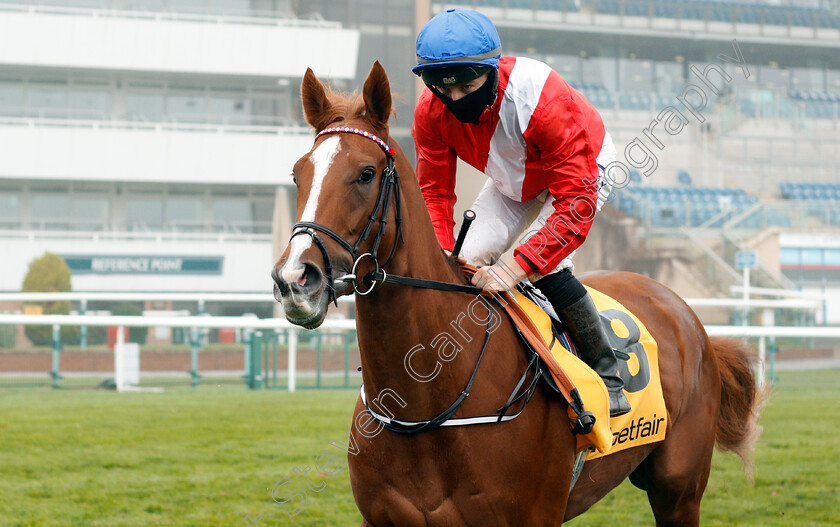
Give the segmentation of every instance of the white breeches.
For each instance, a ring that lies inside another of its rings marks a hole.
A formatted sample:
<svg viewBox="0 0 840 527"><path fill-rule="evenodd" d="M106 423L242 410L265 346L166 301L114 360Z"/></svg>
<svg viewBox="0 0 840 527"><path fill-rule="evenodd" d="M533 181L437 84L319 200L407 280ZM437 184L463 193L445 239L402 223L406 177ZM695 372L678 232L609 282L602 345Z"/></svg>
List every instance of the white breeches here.
<svg viewBox="0 0 840 527"><path fill-rule="evenodd" d="M472 209L477 215L466 236L461 253L469 264L476 266L493 265L506 250L526 242L529 236L525 234L542 228L548 218L555 211L552 199L548 199L548 190L530 202L518 202L501 193L489 178L475 200ZM611 189L611 184L604 175L604 169L616 160L616 150L610 135L606 132L601 150L596 160L599 167L599 188L596 211L600 210ZM572 259L574 251L547 274L552 274L565 269L574 270Z"/></svg>

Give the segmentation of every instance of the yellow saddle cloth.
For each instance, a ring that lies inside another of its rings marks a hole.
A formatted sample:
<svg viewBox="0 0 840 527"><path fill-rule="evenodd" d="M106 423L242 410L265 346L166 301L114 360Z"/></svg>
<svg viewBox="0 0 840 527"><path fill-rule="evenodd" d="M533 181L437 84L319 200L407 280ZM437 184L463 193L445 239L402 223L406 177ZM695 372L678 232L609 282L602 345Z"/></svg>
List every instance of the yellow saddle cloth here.
<svg viewBox="0 0 840 527"><path fill-rule="evenodd" d="M625 383L625 394L632 407L631 413L609 419L609 403L607 390L599 375L565 347L554 337L549 316L528 298L515 290L511 292L519 308L527 314L543 341L537 343L531 332L522 331L545 362L560 387L560 381L555 373L557 367L562 368L579 392L585 408L596 416L595 426L590 434L578 437L578 451L594 447L585 459L592 459L633 447L664 440L667 427L667 416L659 374L657 344L640 320L616 300L594 289L587 287L604 323L614 348L629 355L629 360L619 359L619 372ZM573 423L578 416L569 408L570 419Z"/></svg>

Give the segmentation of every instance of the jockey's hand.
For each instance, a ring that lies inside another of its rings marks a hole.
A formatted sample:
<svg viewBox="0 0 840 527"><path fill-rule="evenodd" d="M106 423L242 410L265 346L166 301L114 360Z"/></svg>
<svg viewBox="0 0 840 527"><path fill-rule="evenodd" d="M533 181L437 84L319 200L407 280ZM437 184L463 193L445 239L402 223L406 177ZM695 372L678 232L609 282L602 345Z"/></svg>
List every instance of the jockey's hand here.
<svg viewBox="0 0 840 527"><path fill-rule="evenodd" d="M457 257L457 262L461 264L466 264L466 261L463 255L459 254ZM447 257L448 258L452 258L452 252L444 249L444 252Z"/></svg>
<svg viewBox="0 0 840 527"><path fill-rule="evenodd" d="M509 262L500 261L493 265L489 266L480 267L472 278L472 284L490 291L497 292L506 291L513 288L520 282L528 277L528 274L516 260L511 259Z"/></svg>

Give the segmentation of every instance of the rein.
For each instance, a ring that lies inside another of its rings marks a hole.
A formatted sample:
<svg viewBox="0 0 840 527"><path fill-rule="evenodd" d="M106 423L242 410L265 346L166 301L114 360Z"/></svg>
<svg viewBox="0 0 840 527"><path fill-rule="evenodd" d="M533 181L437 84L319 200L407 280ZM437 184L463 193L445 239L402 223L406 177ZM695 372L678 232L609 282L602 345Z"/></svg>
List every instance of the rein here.
<svg viewBox="0 0 840 527"><path fill-rule="evenodd" d="M341 126L325 128L315 136L315 140L326 134L351 133L373 140L386 153L387 165L383 171L374 208L356 243L352 244L330 228L315 222L298 222L294 224L291 238L303 234L310 236L321 252L324 260L330 301L338 305L334 287L335 282L352 283L355 292L361 296L369 295L379 282L446 291L452 291L481 295L485 290L475 286L387 274L383 267L392 259L399 242L403 241L399 174L395 167L395 150L379 137L359 128ZM461 426L513 420L522 413L533 395L541 375L541 365L535 354L504 406L497 411L498 415L463 418L451 418L468 396L476 376L493 330L492 317L488 322L484 342L478 359L468 383L454 403L436 417L423 421L402 421L379 414L369 407L362 384L361 398L369 415L386 429L396 433L410 435L444 426ZM332 261L323 239L318 233L325 235L335 241L351 255L354 261L351 273L334 280ZM395 204L397 233L389 255L381 267L378 261L379 246L387 226L387 216L392 200ZM367 290L359 290L356 272L359 264L365 257L372 260L375 270L367 274L363 280L370 280L371 284ZM359 255L358 251L369 235L378 218L379 225L370 251ZM516 413L507 415L509 408L521 400L521 405ZM533 368L533 378L521 394L520 391ZM482 296L482 300L489 305L489 301Z"/></svg>

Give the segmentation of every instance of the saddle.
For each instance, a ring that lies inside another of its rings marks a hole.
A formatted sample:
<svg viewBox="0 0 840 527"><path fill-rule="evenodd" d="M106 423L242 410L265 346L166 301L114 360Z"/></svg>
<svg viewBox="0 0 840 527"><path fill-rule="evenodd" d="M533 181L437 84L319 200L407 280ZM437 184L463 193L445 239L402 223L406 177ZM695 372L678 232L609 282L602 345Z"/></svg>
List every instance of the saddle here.
<svg viewBox="0 0 840 527"><path fill-rule="evenodd" d="M659 374L657 344L642 322L616 300L594 289L585 286L592 297L608 330L613 348L618 350L619 372L625 382L625 392L633 409L630 413L610 418L608 393L602 378L574 354L574 347L549 303L536 288L527 283L521 283L513 290L498 294L482 293L491 297L507 312L525 345L529 358L536 363L536 370L548 388L563 397L567 403L570 425L577 436L577 452L586 452L586 459L593 459L632 447L664 440L667 424L667 415ZM475 272L475 268L462 264L462 268L469 276Z"/></svg>
<svg viewBox="0 0 840 527"><path fill-rule="evenodd" d="M642 322L616 300L587 286L610 336L612 346L617 350L619 372L625 381L625 393L633 408L630 413L610 418L608 397L601 378L575 355L570 340L565 336L562 326L545 298L529 284L524 284L512 294L517 304L506 309L526 342L530 353L536 353L546 365L550 375L545 376L546 384L565 396L566 376L578 391L585 410L595 413L596 421L591 434L578 434L577 452L589 451L585 454L587 460L618 452L632 447L665 440L668 416L662 392L658 362L658 345ZM521 329L530 325L538 329L540 341L530 332ZM551 367L553 357L562 371L559 376ZM570 420L575 415L570 404Z"/></svg>
<svg viewBox="0 0 840 527"><path fill-rule="evenodd" d="M560 344L561 325L555 313L552 319L531 297L550 308L548 303L534 287L523 283L517 289L494 294L487 291L481 294L490 297L507 312L525 345L530 360L536 364L536 370L549 388L563 397L568 405L570 426L578 437L578 451L593 447L600 453L607 453L612 441L609 420L609 398L605 385L598 374ZM477 270L467 264L460 265L469 277Z"/></svg>
<svg viewBox="0 0 840 527"><path fill-rule="evenodd" d="M525 345L529 358L537 357L543 367L538 368L547 387L564 398L568 404L570 425L579 438L578 451L593 447L603 455L609 451L612 441L609 413L609 395L601 377L570 351L570 341L564 334L562 324L551 306L538 290L529 284L522 283L514 290L505 293L512 299L505 304L497 296L496 301L505 308Z"/></svg>

